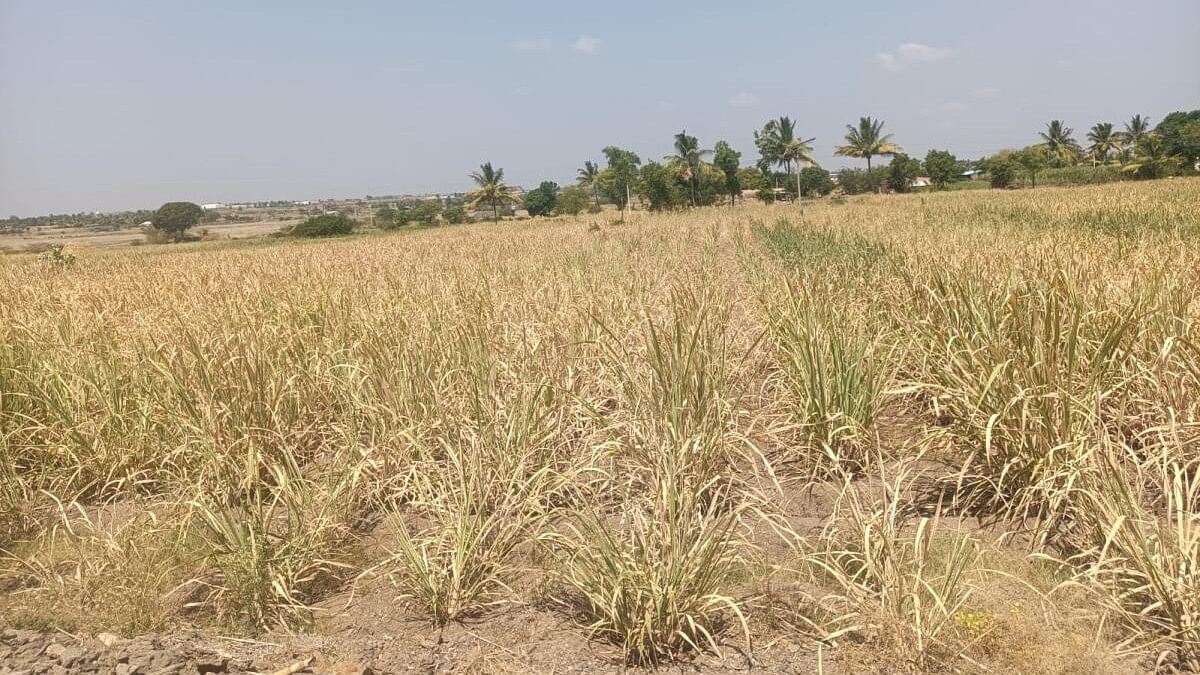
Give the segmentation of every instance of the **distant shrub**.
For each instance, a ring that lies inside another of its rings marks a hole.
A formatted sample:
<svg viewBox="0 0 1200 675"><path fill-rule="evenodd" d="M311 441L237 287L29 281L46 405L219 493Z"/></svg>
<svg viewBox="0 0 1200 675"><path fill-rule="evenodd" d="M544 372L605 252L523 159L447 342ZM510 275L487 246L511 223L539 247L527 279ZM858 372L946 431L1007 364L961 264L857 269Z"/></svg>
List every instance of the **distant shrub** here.
<svg viewBox="0 0 1200 675"><path fill-rule="evenodd" d="M141 229L143 235L145 244L163 244L168 243L173 240L167 233L152 226L146 226Z"/></svg>
<svg viewBox="0 0 1200 675"><path fill-rule="evenodd" d="M390 207L383 207L375 212L375 224L382 229L389 230L403 227L414 224L425 225L433 225L437 223L439 215L442 211L442 205L439 199L430 199L411 202L398 209Z"/></svg>
<svg viewBox="0 0 1200 675"><path fill-rule="evenodd" d="M869 171L858 169L844 169L838 173L837 185L848 195L878 192L887 179L890 169L886 167L875 167Z"/></svg>
<svg viewBox="0 0 1200 675"><path fill-rule="evenodd" d="M1051 168L1039 174L1038 179L1038 185L1075 185L1098 184L1122 180L1127 177L1122 174L1120 167L1108 165L1090 166L1083 165L1074 167Z"/></svg>
<svg viewBox="0 0 1200 675"><path fill-rule="evenodd" d="M593 204L593 200L591 195L586 188L579 186L569 186L561 189L557 197L557 205L556 209L558 213L568 215L577 215L589 209Z"/></svg>
<svg viewBox="0 0 1200 675"><path fill-rule="evenodd" d="M442 219L449 224L462 224L470 221L470 218L464 208L457 206L445 209L442 213Z"/></svg>
<svg viewBox="0 0 1200 675"><path fill-rule="evenodd" d="M38 255L38 259L49 266L56 268L64 268L73 265L76 261L76 257L70 253L64 253L64 244L52 244L48 249Z"/></svg>
<svg viewBox="0 0 1200 675"><path fill-rule="evenodd" d="M436 224L442 211L442 205L439 199L430 199L421 201L401 213L406 221L424 225L429 225Z"/></svg>
<svg viewBox="0 0 1200 675"><path fill-rule="evenodd" d="M289 236L310 238L340 236L352 234L356 224L352 219L339 215L323 215L311 218L294 226L289 232Z"/></svg>
<svg viewBox="0 0 1200 675"><path fill-rule="evenodd" d="M395 209L389 206L378 208L374 215L375 224L382 229L390 229L396 225L398 218L399 212Z"/></svg>

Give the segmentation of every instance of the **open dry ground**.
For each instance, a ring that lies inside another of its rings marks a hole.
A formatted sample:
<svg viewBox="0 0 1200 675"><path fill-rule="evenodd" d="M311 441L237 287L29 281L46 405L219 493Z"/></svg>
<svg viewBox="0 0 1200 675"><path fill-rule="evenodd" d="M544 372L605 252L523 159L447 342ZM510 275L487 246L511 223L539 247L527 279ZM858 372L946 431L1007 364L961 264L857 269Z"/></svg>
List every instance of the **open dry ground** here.
<svg viewBox="0 0 1200 675"><path fill-rule="evenodd" d="M0 258L0 671L71 672L373 672L586 673L655 667L670 672L923 672L1132 673L1200 670L1200 179L1077 188L871 196L809 204L702 209L683 213L482 224L315 242L224 243L85 250L68 266L17 254Z"/></svg>
<svg viewBox="0 0 1200 675"><path fill-rule="evenodd" d="M36 227L21 233L0 233L0 251L16 252L45 250L49 245L59 244L76 248L88 248L136 245L144 242L145 236L140 226L111 230L82 227ZM279 220L267 219L251 222L235 223L221 222L202 225L195 229L205 231L205 237L213 240L254 238L275 233L295 224L298 220Z"/></svg>

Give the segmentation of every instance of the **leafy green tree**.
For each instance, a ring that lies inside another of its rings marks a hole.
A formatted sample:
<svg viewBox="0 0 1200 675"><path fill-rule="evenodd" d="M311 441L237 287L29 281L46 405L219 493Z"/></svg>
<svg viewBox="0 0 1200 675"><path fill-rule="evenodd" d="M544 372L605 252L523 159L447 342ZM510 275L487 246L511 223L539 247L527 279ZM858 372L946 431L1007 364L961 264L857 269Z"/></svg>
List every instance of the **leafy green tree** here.
<svg viewBox="0 0 1200 675"><path fill-rule="evenodd" d="M818 195L823 196L830 194L835 187L830 173L821 167L816 165L802 168L798 174L798 187L800 194L806 197L810 197Z"/></svg>
<svg viewBox="0 0 1200 675"><path fill-rule="evenodd" d="M737 152L725 141L719 141L716 145L714 151L714 164L724 175L724 187L728 194L731 206L736 203L736 197L740 193L741 187L738 175L741 153Z"/></svg>
<svg viewBox="0 0 1200 675"><path fill-rule="evenodd" d="M470 176L479 188L468 194L469 208L474 210L485 204L491 205L495 221L499 221L499 209L501 205L519 205L521 200L504 181L504 169L494 169L490 161L481 165L479 172L473 172Z"/></svg>
<svg viewBox="0 0 1200 675"><path fill-rule="evenodd" d="M638 188L639 193L648 201L650 210L655 211L671 210L684 203L686 199L675 179L677 175L672 169L656 162L648 162L640 169Z"/></svg>
<svg viewBox="0 0 1200 675"><path fill-rule="evenodd" d="M980 162L980 167L989 174L991 187L996 188L1010 188L1014 183L1019 167L1013 159L1014 152L1010 150L1004 150Z"/></svg>
<svg viewBox="0 0 1200 675"><path fill-rule="evenodd" d="M525 207L531 216L549 215L557 207L558 185L551 181L543 181L538 187L525 194Z"/></svg>
<svg viewBox="0 0 1200 675"><path fill-rule="evenodd" d="M699 171L695 178L696 190L696 204L700 206L709 206L722 201L727 193L726 176L720 169L710 162L702 162L699 167ZM680 176L682 189L687 193L691 186Z"/></svg>
<svg viewBox="0 0 1200 675"><path fill-rule="evenodd" d="M1036 187L1036 176L1052 162L1052 156L1050 150L1045 144L1037 144L1025 148L1010 155L1011 162L1029 177L1031 187Z"/></svg>
<svg viewBox="0 0 1200 675"><path fill-rule="evenodd" d="M926 156L924 162L925 171L937 188L943 189L960 174L958 161L954 155L948 151L931 149Z"/></svg>
<svg viewBox="0 0 1200 675"><path fill-rule="evenodd" d="M596 205L599 206L599 193L596 186L601 170L598 164L589 160L584 162L584 166L577 171L577 181L579 185L587 189L591 190Z"/></svg>
<svg viewBox="0 0 1200 675"><path fill-rule="evenodd" d="M638 168L641 163L640 157L633 152L613 146L609 146L603 149L608 165L606 169L600 173L596 180L597 189L620 209L625 209L629 202L629 197L638 178Z"/></svg>
<svg viewBox="0 0 1200 675"><path fill-rule="evenodd" d="M756 167L743 167L738 170L737 174L739 183L742 189L765 190L769 190L771 186L770 179L761 170Z"/></svg>
<svg viewBox="0 0 1200 675"><path fill-rule="evenodd" d="M204 217L204 210L196 204L189 202L170 202L162 205L154 214L151 220L152 226L173 240L180 240L186 231L197 224Z"/></svg>
<svg viewBox="0 0 1200 675"><path fill-rule="evenodd" d="M871 157L876 156L889 156L899 152L900 148L891 141L892 135L883 133L884 120L874 120L869 117L861 117L857 127L847 124L846 144L838 147L835 154L839 156L866 158L868 173L871 169Z"/></svg>
<svg viewBox="0 0 1200 675"><path fill-rule="evenodd" d="M1155 130L1161 137L1166 146L1168 154L1180 157L1190 165L1200 160L1200 109L1187 112L1178 111L1170 113L1156 126Z"/></svg>
<svg viewBox="0 0 1200 675"><path fill-rule="evenodd" d="M759 152L760 158L758 164L759 170L765 174L771 165L782 164L782 147L780 121L786 121L787 131L792 132L794 125L789 118L784 117L779 120L773 119L767 122L762 129L754 131L754 139L755 145Z"/></svg>
<svg viewBox="0 0 1200 675"><path fill-rule="evenodd" d="M1047 130L1039 133L1048 151L1052 162L1056 166L1061 167L1075 164L1082 151L1080 146L1073 136L1074 131L1060 120L1052 120L1047 126Z"/></svg>
<svg viewBox="0 0 1200 675"><path fill-rule="evenodd" d="M575 215L587 210L592 203L593 199L591 193L583 185L578 186L569 186L561 189L557 196L557 211L562 214Z"/></svg>
<svg viewBox="0 0 1200 675"><path fill-rule="evenodd" d="M890 188L896 192L901 193L909 192L916 177L920 175L921 169L920 161L911 158L902 152L897 152L893 156L888 169L888 176L887 181Z"/></svg>
<svg viewBox="0 0 1200 675"><path fill-rule="evenodd" d="M1121 169L1141 179L1156 179L1172 174L1179 166L1183 158L1172 153L1169 146L1158 132L1148 132L1142 136L1134 152L1133 159Z"/></svg>
<svg viewBox="0 0 1200 675"><path fill-rule="evenodd" d="M1115 154L1119 149L1119 140L1118 135L1114 130L1114 124L1106 123L1096 123L1086 135L1090 145L1088 149L1094 161L1103 164L1107 164L1111 155Z"/></svg>

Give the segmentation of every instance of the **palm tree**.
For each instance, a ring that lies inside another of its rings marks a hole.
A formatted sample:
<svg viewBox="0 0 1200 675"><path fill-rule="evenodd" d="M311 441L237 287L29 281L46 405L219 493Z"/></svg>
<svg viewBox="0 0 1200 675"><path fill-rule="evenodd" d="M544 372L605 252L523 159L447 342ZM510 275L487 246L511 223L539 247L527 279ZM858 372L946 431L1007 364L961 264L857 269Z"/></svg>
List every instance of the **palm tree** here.
<svg viewBox="0 0 1200 675"><path fill-rule="evenodd" d="M1118 134L1113 131L1114 124L1105 122L1095 124L1086 136L1090 144L1089 149L1094 161L1098 160L1102 163L1107 163L1110 155L1119 148L1119 141Z"/></svg>
<svg viewBox="0 0 1200 675"><path fill-rule="evenodd" d="M871 169L871 157L876 156L888 156L900 151L899 147L891 142L892 135L881 133L885 122L867 117L861 117L857 127L847 124L846 144L837 148L835 154L841 156L866 158L868 171Z"/></svg>
<svg viewBox="0 0 1200 675"><path fill-rule="evenodd" d="M697 181L700 173L702 157L711 153L713 151L700 149L698 139L694 136L688 135L685 129L674 136L675 155L667 155L666 160L680 165L683 169L683 176L689 183L691 187L691 197L692 207L697 205Z"/></svg>
<svg viewBox="0 0 1200 675"><path fill-rule="evenodd" d="M797 192L797 200L800 194L800 174L802 167L812 166L815 162L812 157L812 149L811 144L815 137L804 140L792 139L786 143L780 156L781 160L785 162L787 166L794 166Z"/></svg>
<svg viewBox="0 0 1200 675"><path fill-rule="evenodd" d="M1081 151L1080 147L1073 137L1073 129L1067 126L1060 120L1053 120L1048 124L1046 132L1039 132L1053 159L1058 167L1068 163L1074 163Z"/></svg>
<svg viewBox="0 0 1200 675"><path fill-rule="evenodd" d="M1125 132L1131 141L1135 143L1141 140L1149 131L1149 118L1136 113L1125 126Z"/></svg>
<svg viewBox="0 0 1200 675"><path fill-rule="evenodd" d="M598 190L596 184L601 170L598 164L589 160L578 170L577 181L580 185L591 190L597 206L599 206Z"/></svg>
<svg viewBox="0 0 1200 675"><path fill-rule="evenodd" d="M1138 145L1149 131L1149 118L1136 113L1124 126L1125 130L1121 135L1121 140L1123 143L1121 150L1122 159L1127 161L1136 149Z"/></svg>
<svg viewBox="0 0 1200 675"><path fill-rule="evenodd" d="M480 188L467 195L470 200L468 206L473 210L477 209L482 204L487 203L492 206L495 221L499 221L499 205L506 204L518 205L521 200L504 181L504 169L493 169L492 164L488 162L481 165L479 171L471 173L470 176Z"/></svg>
<svg viewBox="0 0 1200 675"><path fill-rule="evenodd" d="M799 171L801 167L814 164L811 143L815 138L802 140L795 137L795 122L785 115L768 122L760 132L755 131L755 142L759 148L763 163L780 165L789 176L795 166L797 182L799 181Z"/></svg>

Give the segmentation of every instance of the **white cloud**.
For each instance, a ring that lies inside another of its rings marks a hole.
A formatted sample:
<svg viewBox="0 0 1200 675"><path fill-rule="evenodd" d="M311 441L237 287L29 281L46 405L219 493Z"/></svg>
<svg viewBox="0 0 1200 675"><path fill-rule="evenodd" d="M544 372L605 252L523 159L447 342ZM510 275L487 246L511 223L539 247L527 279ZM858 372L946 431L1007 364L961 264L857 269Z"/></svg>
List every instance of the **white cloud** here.
<svg viewBox="0 0 1200 675"><path fill-rule="evenodd" d="M916 64L931 62L949 58L953 53L950 49L909 42L900 44L894 52L880 52L875 55L876 60L887 70L899 71Z"/></svg>
<svg viewBox="0 0 1200 675"><path fill-rule="evenodd" d="M751 107L756 106L759 102L758 97L750 92L743 91L737 93L729 99L729 105L736 107Z"/></svg>
<svg viewBox="0 0 1200 675"><path fill-rule="evenodd" d="M529 52L548 51L552 46L552 40L549 38L538 38L534 39L521 39L513 43L513 48L519 51Z"/></svg>
<svg viewBox="0 0 1200 675"><path fill-rule="evenodd" d="M947 58L952 55L951 49L934 47L917 43L904 43L899 46L897 50L900 57L905 61L911 63L916 63L940 60Z"/></svg>
<svg viewBox="0 0 1200 675"><path fill-rule="evenodd" d="M977 99L994 99L999 97L1000 93L1000 89L993 87L982 87L973 90L972 93L973 97Z"/></svg>
<svg viewBox="0 0 1200 675"><path fill-rule="evenodd" d="M572 45L573 50L578 53L591 55L595 53L600 41L593 37L586 35L581 35Z"/></svg>

